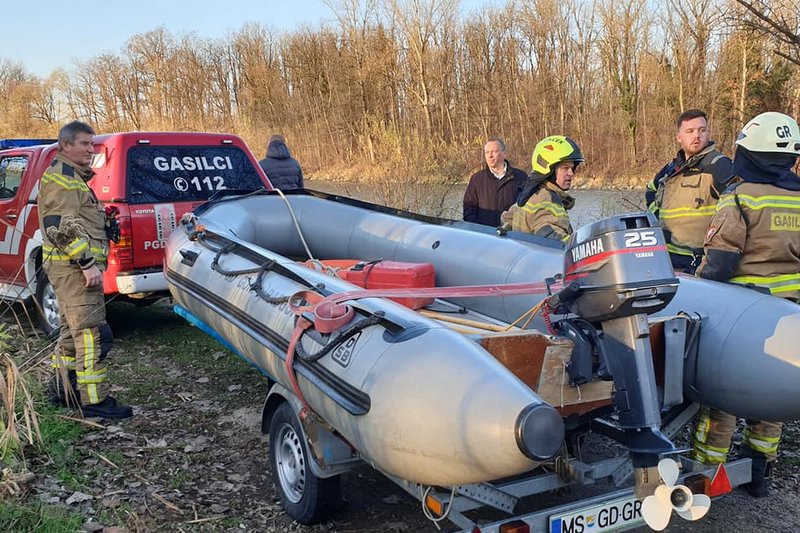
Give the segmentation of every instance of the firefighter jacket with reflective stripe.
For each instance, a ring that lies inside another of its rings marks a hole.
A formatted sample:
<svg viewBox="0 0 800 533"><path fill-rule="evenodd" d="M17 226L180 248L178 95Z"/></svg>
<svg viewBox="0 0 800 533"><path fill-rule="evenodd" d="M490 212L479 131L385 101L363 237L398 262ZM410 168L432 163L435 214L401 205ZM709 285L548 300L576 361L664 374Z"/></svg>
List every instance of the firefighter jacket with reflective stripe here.
<svg viewBox="0 0 800 533"><path fill-rule="evenodd" d="M38 213L43 242L43 256L44 260L73 262L83 269L89 268L97 262L107 261L108 240L105 229L106 216L104 208L86 182L93 174L90 169L79 169L67 159L59 155L46 170L40 181L38 199Z"/></svg>
<svg viewBox="0 0 800 533"><path fill-rule="evenodd" d="M574 206L574 199L563 190L551 181L546 180L538 190L531 195L523 206L515 204L507 211L502 214L501 218L504 225L510 224L513 230L531 233L541 237L563 240L573 232L567 211Z"/></svg>
<svg viewBox="0 0 800 533"><path fill-rule="evenodd" d="M705 246L706 255L698 272L704 278L757 286L775 295L800 302L800 191L789 190L770 184L742 182L732 186L724 192L717 205L717 211L708 229Z"/></svg>
<svg viewBox="0 0 800 533"><path fill-rule="evenodd" d="M701 254L705 235L710 221L714 214L717 200L733 176L732 160L714 148L714 143L710 142L702 151L686 160L683 150L679 151L676 158L659 171L648 185L646 195L649 210L657 216L664 231L668 249L671 254L690 257Z"/></svg>

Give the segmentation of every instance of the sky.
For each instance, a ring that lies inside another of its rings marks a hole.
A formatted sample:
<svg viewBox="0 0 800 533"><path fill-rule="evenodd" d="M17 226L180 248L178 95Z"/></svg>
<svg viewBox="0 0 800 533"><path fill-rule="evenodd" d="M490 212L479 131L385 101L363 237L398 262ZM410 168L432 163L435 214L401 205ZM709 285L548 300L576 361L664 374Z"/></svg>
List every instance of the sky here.
<svg viewBox="0 0 800 533"><path fill-rule="evenodd" d="M105 0L99 2L77 2L73 0L0 0L0 17L3 21L0 33L0 59L7 59L22 64L27 72L45 79L57 67L72 71L76 60L86 60L105 53L119 54L130 37L163 26L175 37L194 32L201 37L222 38L238 30L248 22L256 22L280 30L290 31L304 26L317 27L324 23L335 25L335 15L323 0ZM461 12L470 13L480 5L499 4L501 0L461 0Z"/></svg>

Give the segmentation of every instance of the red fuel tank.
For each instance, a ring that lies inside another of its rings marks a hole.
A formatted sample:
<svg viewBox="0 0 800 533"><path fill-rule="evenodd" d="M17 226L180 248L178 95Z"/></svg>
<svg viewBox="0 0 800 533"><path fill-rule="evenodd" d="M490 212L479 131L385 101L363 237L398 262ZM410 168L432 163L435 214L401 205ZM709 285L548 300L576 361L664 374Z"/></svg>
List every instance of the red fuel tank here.
<svg viewBox="0 0 800 533"><path fill-rule="evenodd" d="M365 289L425 288L431 288L435 286L435 270L432 263L414 263L391 261L383 261L367 262L352 260L326 260L320 262L326 267L333 270L338 277ZM432 298L389 298L394 301L412 309L418 309L434 303ZM320 269L313 261L308 261L304 264L310 268Z"/></svg>

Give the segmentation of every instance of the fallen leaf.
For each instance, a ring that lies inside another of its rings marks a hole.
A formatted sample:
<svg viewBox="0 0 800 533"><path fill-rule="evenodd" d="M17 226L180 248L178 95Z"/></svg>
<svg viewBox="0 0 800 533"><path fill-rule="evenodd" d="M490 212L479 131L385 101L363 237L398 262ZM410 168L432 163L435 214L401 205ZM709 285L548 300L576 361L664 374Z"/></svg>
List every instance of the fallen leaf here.
<svg viewBox="0 0 800 533"><path fill-rule="evenodd" d="M86 501L93 499L93 496L77 491L76 491L65 501L69 505Z"/></svg>

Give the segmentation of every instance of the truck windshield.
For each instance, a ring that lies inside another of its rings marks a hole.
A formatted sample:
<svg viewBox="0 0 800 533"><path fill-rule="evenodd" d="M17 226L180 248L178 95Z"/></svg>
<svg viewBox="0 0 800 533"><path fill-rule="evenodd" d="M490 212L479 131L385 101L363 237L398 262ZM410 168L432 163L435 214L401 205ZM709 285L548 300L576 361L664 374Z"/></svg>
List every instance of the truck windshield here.
<svg viewBox="0 0 800 533"><path fill-rule="evenodd" d="M128 157L128 201L132 204L147 204L152 203L205 201L218 190L231 189L246 191L264 188L264 184L244 151L235 146L209 146L137 146L130 149Z"/></svg>

